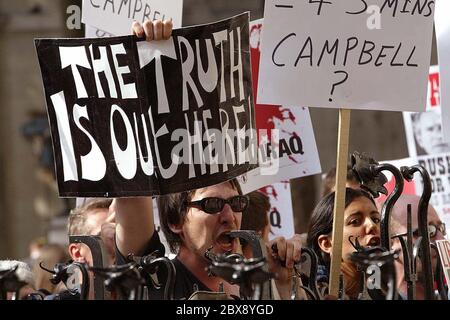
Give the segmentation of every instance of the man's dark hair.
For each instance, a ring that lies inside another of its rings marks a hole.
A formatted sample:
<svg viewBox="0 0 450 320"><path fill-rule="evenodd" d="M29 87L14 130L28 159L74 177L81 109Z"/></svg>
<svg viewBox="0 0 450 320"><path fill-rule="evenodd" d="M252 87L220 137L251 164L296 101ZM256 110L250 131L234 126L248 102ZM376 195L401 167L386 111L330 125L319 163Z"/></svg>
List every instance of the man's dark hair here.
<svg viewBox="0 0 450 320"><path fill-rule="evenodd" d="M268 196L263 193L259 191L255 191L248 194L249 200L249 204L246 210L243 212L241 226L241 230L253 230L257 232L263 232L264 228L269 224L268 212L269 213L271 206L270 201Z"/></svg>
<svg viewBox="0 0 450 320"><path fill-rule="evenodd" d="M324 235L330 235L333 227L333 213L334 209L335 191L322 198L321 200L317 205L314 210L311 217L308 230L307 242L307 246L311 248L315 252L319 259L319 263L329 268L330 259L329 255L321 250L318 243L319 236ZM365 191L358 189L346 188L345 207L346 209L356 198L364 197L368 199L376 206L376 205L372 197Z"/></svg>
<svg viewBox="0 0 450 320"><path fill-rule="evenodd" d="M182 225L185 221L187 210L186 202L190 202L197 189L194 190L161 196L157 199L158 208L161 228L169 245L171 252L175 253L182 243L181 237L170 229L170 225ZM234 190L238 191L239 195L242 195L242 191L238 181L233 179L228 181Z"/></svg>
<svg viewBox="0 0 450 320"><path fill-rule="evenodd" d="M322 197L324 197L330 193L331 193L336 183L336 167L334 167L328 171L323 181L322 193ZM350 165L347 165L347 182L359 183L357 176L355 174L352 169Z"/></svg>

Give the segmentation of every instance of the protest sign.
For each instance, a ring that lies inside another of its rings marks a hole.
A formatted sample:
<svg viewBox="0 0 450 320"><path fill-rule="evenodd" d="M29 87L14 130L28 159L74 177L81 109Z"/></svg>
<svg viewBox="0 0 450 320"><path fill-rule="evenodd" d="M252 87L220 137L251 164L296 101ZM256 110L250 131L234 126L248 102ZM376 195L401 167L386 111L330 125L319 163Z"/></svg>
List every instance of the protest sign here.
<svg viewBox="0 0 450 320"><path fill-rule="evenodd" d="M447 178L444 178L442 175L436 174L436 170L431 172L434 174L430 174L432 188L434 189L429 202L436 211L440 219L446 224L450 223L450 193L448 188ZM404 188L402 194L409 195L416 195L420 197L422 195L423 189L422 181L418 173L411 182L404 180ZM400 169L403 166L412 166L420 164L425 168L429 168L427 160L424 160L428 157L422 157L420 161L417 157L410 157L408 158L386 161L382 161L382 163L389 163ZM395 178L389 171L383 171L383 174L387 177L388 181L385 185L389 195L394 190L395 184ZM380 195L380 197L376 199L377 202L382 203L388 198L384 195ZM438 156L438 161L442 162ZM434 166L433 161L431 161L432 165Z"/></svg>
<svg viewBox="0 0 450 320"><path fill-rule="evenodd" d="M170 40L148 43L132 36L97 39L37 39L36 44L45 91L53 141L59 190L60 196L129 196L165 194L190 190L226 181L255 168L257 164L255 145L256 139L249 50L249 15L246 13L218 23L175 30Z"/></svg>
<svg viewBox="0 0 450 320"><path fill-rule="evenodd" d="M402 163L409 162L409 165L419 164L427 170L430 176L433 192L429 202L434 207L442 221L446 223L450 223L450 182L449 178L450 170L450 144L444 141L442 133L441 116L440 80L440 74L438 66L431 66L428 79L428 92L426 108L426 112L418 113L412 113L404 112L403 115L410 159L404 159ZM414 181L414 193L420 196L423 189L421 179L417 178Z"/></svg>
<svg viewBox="0 0 450 320"><path fill-rule="evenodd" d="M288 239L294 236L295 233L294 228L293 209L292 207L291 190L289 181L285 181L276 183L264 187L259 190L268 196L271 204L271 207L269 213L269 218L270 228L269 239L271 240L277 237L284 237Z"/></svg>
<svg viewBox="0 0 450 320"><path fill-rule="evenodd" d="M265 5L265 28L262 41L262 59L257 102L263 104L299 105L313 107L328 107L356 109L403 111L424 111L426 96L426 77L429 67L433 25L434 1L402 1L401 6L399 1L366 0L362 1L294 1L266 0Z"/></svg>
<svg viewBox="0 0 450 320"><path fill-rule="evenodd" d="M97 38L112 37L113 35L107 32L101 30L95 27L85 24L85 38ZM132 31L128 32L131 33L131 32Z"/></svg>
<svg viewBox="0 0 450 320"><path fill-rule="evenodd" d="M420 156L416 158L416 162L427 170L431 178L432 192L430 203L436 210L439 216L444 223L449 224L450 222L450 153L445 154L426 156ZM421 195L423 190L421 179L415 179L415 186L416 194Z"/></svg>
<svg viewBox="0 0 450 320"><path fill-rule="evenodd" d="M450 143L450 21L449 17L450 7L450 1L444 0L439 0L436 2L435 29L437 42L439 66L440 70L440 92L442 112L443 135L446 142Z"/></svg>
<svg viewBox="0 0 450 320"><path fill-rule="evenodd" d="M155 19L167 20L172 19L174 27L178 28L182 26L182 16L183 0L175 0L171 1L159 0L83 0L82 15L82 22L90 26L95 27L116 36L129 34L131 31L131 27L133 20L142 23L146 20L157 20Z"/></svg>
<svg viewBox="0 0 450 320"><path fill-rule="evenodd" d="M440 258L446 281L447 284L450 283L450 242L447 240L439 240L435 242L438 248Z"/></svg>
<svg viewBox="0 0 450 320"><path fill-rule="evenodd" d="M450 152L450 144L443 141L441 119L440 90L440 76L438 66L431 66L428 79L428 94L426 102L426 112L418 113L414 113L404 112L403 115L409 154L412 157L426 155L431 155Z"/></svg>
<svg viewBox="0 0 450 320"><path fill-rule="evenodd" d="M256 127L258 131L259 150L258 154L260 167L243 175L240 180L243 192L248 193L270 184L294 178L321 173L321 168L312 125L308 109L303 107L289 107L277 105L265 105L255 104ZM260 59L260 48L261 34L263 27L263 20L261 19L250 23L250 41L252 68L253 86L255 101L257 96L258 79Z"/></svg>
<svg viewBox="0 0 450 320"><path fill-rule="evenodd" d="M432 188L434 189L429 202L436 211L440 219L447 225L450 223L450 191L449 193L447 178L442 176L433 171L430 175ZM423 185L419 174L416 174L411 182L404 180L404 188L402 194L409 195L416 195L420 197L423 191ZM429 167L425 156L419 160L416 156L402 159L386 161L382 161L382 163L389 163L400 169L403 166L412 166L420 164L426 169ZM383 174L387 177L388 181L385 185L389 195L394 190L395 184L395 177L388 171L383 171ZM388 198L384 195L380 195L380 197L376 199L377 202L382 203Z"/></svg>

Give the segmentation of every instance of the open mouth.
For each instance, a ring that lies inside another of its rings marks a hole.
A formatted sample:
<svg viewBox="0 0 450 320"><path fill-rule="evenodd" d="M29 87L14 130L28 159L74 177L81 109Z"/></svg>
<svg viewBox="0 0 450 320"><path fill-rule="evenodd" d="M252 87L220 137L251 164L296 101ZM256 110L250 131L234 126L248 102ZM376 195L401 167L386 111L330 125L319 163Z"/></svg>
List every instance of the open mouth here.
<svg viewBox="0 0 450 320"><path fill-rule="evenodd" d="M224 251L228 251L233 250L234 243L234 239L229 235L229 231L227 231L222 233L216 238L215 243Z"/></svg>
<svg viewBox="0 0 450 320"><path fill-rule="evenodd" d="M381 239L378 237L373 237L371 238L370 238L366 245L366 246L371 247L379 246L381 242Z"/></svg>

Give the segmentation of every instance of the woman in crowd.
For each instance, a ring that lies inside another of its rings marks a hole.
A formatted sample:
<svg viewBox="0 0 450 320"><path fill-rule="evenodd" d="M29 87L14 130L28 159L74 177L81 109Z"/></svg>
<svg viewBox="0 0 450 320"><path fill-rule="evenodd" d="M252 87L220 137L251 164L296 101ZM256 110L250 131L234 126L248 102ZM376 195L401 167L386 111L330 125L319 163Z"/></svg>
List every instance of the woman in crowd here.
<svg viewBox="0 0 450 320"><path fill-rule="evenodd" d="M355 264L349 260L349 255L356 250L352 243L357 239L361 246L367 247L378 246L380 243L380 215L373 199L369 194L361 190L347 188L344 215L344 223L341 270L344 277L345 291L346 295L351 299L357 299L361 286L361 277ZM330 268L330 256L332 252L333 243L332 234L335 193L333 192L324 197L315 208L310 221L307 242L309 247L313 249L318 256L320 265L318 275L318 279L319 285L328 283L328 275Z"/></svg>

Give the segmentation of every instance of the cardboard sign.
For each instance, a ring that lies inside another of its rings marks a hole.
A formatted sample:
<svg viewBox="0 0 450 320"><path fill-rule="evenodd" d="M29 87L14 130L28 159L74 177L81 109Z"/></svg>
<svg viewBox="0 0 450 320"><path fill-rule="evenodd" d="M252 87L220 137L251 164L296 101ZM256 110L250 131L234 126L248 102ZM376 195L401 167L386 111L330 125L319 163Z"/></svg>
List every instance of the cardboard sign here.
<svg viewBox="0 0 450 320"><path fill-rule="evenodd" d="M165 194L195 189L227 181L257 167L256 137L248 39L249 17L247 13L218 23L175 30L170 40L148 43L131 36L96 39L45 39L35 40L44 84L55 155L59 192L61 196L104 196L108 197Z"/></svg>
<svg viewBox="0 0 450 320"><path fill-rule="evenodd" d="M146 20L157 20L155 19L167 20L172 19L175 28L182 27L182 16L183 0L172 0L168 1L164 0L83 0L82 13L82 22L87 25L92 26L109 33L117 36L130 34L131 27L133 20L142 23Z"/></svg>
<svg viewBox="0 0 450 320"><path fill-rule="evenodd" d="M439 63L440 70L441 88L440 94L441 98L442 113L443 133L445 141L450 143L450 22L449 18L450 6L450 1L442 0L437 0L436 5L435 24L435 28L437 43Z"/></svg>
<svg viewBox="0 0 450 320"><path fill-rule="evenodd" d="M259 148L258 155L260 167L247 173L241 177L240 182L244 193L248 193L270 184L299 177L317 174L321 172L320 161L308 108L302 107L289 107L277 105L267 105L255 104L256 126L258 133ZM263 20L261 19L250 23L250 40L254 96L256 100L257 95L258 79L260 60L260 48Z"/></svg>
<svg viewBox="0 0 450 320"><path fill-rule="evenodd" d="M258 91L258 103L265 104L297 105L315 107L401 111L424 111L426 95L426 81L430 61L433 21L434 1L395 1L375 0L353 1L311 1L266 0L265 5L265 28L263 36L261 70Z"/></svg>
<svg viewBox="0 0 450 320"><path fill-rule="evenodd" d="M269 214L270 231L269 238L271 240L277 237L285 237L287 240L295 235L293 213L291 194L291 190L289 181L285 181L283 182L276 183L267 186L260 189L260 191L267 195L270 199L271 207Z"/></svg>
<svg viewBox="0 0 450 320"><path fill-rule="evenodd" d="M450 241L446 240L440 240L436 241L436 245L437 245L441 261L442 267L444 271L446 282L448 285L450 282Z"/></svg>

